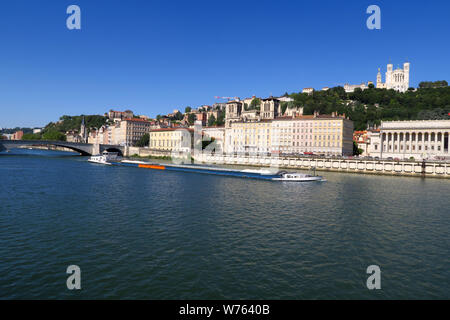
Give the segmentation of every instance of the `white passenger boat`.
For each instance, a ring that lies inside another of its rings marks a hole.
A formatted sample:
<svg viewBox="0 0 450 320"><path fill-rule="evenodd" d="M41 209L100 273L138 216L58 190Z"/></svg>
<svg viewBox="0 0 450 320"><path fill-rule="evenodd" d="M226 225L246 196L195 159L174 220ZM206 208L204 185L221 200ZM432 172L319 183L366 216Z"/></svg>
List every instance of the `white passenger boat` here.
<svg viewBox="0 0 450 320"><path fill-rule="evenodd" d="M111 161L119 161L121 158L118 154L117 152L112 152L104 151L101 155L97 155L91 156L88 160L89 162L107 165L112 165Z"/></svg>

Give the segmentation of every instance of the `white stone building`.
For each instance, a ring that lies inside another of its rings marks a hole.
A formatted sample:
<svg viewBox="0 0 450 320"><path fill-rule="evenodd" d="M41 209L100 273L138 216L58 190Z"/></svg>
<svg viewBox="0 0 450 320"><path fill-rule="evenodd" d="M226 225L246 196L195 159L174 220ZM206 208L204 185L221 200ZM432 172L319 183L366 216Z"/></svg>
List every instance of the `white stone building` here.
<svg viewBox="0 0 450 320"><path fill-rule="evenodd" d="M372 133L370 141L369 154L373 157L407 159L414 158L415 160L430 159L450 159L449 146L450 120L417 120L415 121L382 121L380 128L380 134Z"/></svg>
<svg viewBox="0 0 450 320"><path fill-rule="evenodd" d="M348 93L352 93L357 88L361 88L359 89L364 90L368 89L368 85L364 84L366 83L362 83L358 85L354 85L346 84L344 86L344 90Z"/></svg>
<svg viewBox="0 0 450 320"><path fill-rule="evenodd" d="M393 65L388 63L387 67L386 78L384 83L382 82L382 78L380 69L378 69L377 79L377 83L376 87L378 88L393 89L400 92L406 92L409 87L410 77L409 79L410 68L410 64L411 63L407 62L403 64L403 69L399 68L393 70Z"/></svg>
<svg viewBox="0 0 450 320"><path fill-rule="evenodd" d="M314 88L304 88L302 91L302 93L313 94L314 90Z"/></svg>

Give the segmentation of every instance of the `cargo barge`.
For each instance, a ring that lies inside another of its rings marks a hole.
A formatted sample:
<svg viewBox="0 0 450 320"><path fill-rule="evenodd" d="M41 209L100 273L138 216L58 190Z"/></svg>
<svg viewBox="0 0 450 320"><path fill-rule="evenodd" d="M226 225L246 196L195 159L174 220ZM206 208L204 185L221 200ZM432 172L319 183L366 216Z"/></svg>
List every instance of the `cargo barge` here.
<svg viewBox="0 0 450 320"><path fill-rule="evenodd" d="M163 164L146 162L142 161L124 160L119 159L108 153L109 154L100 155L91 157L88 161L106 165L119 166L134 167L147 169L171 171L185 172L237 177L277 181L305 182L318 181L326 181L323 177L301 173L281 171L274 171L267 169L248 169L242 170L226 168L192 165Z"/></svg>

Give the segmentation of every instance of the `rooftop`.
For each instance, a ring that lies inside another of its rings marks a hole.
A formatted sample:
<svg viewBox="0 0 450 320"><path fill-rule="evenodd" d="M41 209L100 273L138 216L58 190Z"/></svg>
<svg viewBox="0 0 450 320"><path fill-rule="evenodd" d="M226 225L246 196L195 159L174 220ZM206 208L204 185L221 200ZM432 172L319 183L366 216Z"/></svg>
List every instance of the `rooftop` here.
<svg viewBox="0 0 450 320"><path fill-rule="evenodd" d="M128 118L126 119L122 120L124 121L139 122L149 123L149 124L152 122L144 119L138 118Z"/></svg>
<svg viewBox="0 0 450 320"><path fill-rule="evenodd" d="M181 131L186 130L190 132L191 132L195 131L191 128L184 128L178 127L180 128L166 128L154 129L150 130L150 132L154 132L171 131Z"/></svg>

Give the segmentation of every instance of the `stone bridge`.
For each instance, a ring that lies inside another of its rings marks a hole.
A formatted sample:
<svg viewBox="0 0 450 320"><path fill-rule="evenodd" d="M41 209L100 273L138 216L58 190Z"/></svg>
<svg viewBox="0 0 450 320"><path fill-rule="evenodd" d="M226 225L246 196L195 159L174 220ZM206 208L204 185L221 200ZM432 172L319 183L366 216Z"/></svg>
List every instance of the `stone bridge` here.
<svg viewBox="0 0 450 320"><path fill-rule="evenodd" d="M0 151L7 149L16 148L22 146L31 146L35 145L44 146L49 145L67 148L79 153L82 155L87 156L100 153L106 150L108 151L117 152L121 155L123 155L125 151L125 147L116 145L106 145L102 144L98 145L91 144L60 141L31 140L0 140Z"/></svg>

